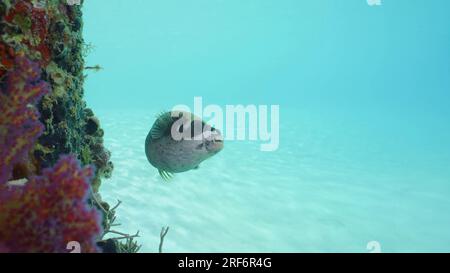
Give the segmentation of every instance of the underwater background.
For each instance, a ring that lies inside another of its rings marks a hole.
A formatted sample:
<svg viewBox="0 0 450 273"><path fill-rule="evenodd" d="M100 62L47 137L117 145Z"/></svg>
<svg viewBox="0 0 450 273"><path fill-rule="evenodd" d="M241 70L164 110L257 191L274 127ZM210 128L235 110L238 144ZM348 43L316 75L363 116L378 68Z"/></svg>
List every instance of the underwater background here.
<svg viewBox="0 0 450 273"><path fill-rule="evenodd" d="M102 122L106 147L111 150L115 167L112 178L102 182L102 198L111 203L118 199L123 202L117 212L122 231L132 233L139 229L141 236L138 240L144 252L157 252L161 226L171 226L163 245L166 252L368 252L367 243L377 240L383 252L450 252L450 48L450 1L382 0L382 6L369 6L366 0L163 0L96 0L84 2L84 39L95 46L86 59L86 65L99 65L105 69L89 73L85 86L86 101ZM202 164L198 170L178 174L167 184L145 158L144 140L158 113L179 104L193 105L194 96L202 96L204 104L280 105L280 146L275 152L261 152L259 141L226 141L224 150Z"/></svg>

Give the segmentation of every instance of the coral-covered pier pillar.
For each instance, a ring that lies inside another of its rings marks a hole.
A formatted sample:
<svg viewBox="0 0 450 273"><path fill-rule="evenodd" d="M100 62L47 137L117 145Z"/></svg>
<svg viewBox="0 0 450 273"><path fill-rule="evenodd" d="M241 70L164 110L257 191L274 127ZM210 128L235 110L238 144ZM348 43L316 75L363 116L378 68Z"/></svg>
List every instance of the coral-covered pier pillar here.
<svg viewBox="0 0 450 273"><path fill-rule="evenodd" d="M67 244L73 241L78 243L82 252L100 252L96 242L102 239L109 214L107 204L101 202L97 193L102 179L110 177L113 169L109 151L103 146L103 131L93 111L87 107L83 99L84 67L83 53L85 49L82 33L82 19L81 6L83 1L47 0L1 0L0 5L0 252L67 252Z"/></svg>
<svg viewBox="0 0 450 273"><path fill-rule="evenodd" d="M103 147L103 133L98 120L91 109L87 108L83 98L84 66L83 53L85 46L82 35L82 29L83 25L81 7L83 1L70 3L64 0L2 0L0 4L0 85L4 91L7 87L6 74L14 67L14 58L19 54L23 54L37 65L42 74L41 79L50 85L50 89L37 104L41 122L44 126L43 131L35 145L31 148L28 161L13 166L13 179L21 179L33 174L39 174L43 168L54 166L61 154L75 154L83 164L93 164L96 168L93 187L96 192L102 178L108 178L113 170L109 151Z"/></svg>

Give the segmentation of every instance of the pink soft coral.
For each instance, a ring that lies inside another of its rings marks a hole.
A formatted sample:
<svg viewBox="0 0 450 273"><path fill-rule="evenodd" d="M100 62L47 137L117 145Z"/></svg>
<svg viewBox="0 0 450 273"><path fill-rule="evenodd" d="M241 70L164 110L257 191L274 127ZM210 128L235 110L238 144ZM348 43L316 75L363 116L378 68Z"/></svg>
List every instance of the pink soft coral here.
<svg viewBox="0 0 450 273"><path fill-rule="evenodd" d="M76 241L80 243L82 252L97 252L96 240L101 231L100 224L101 220L97 210L87 207L87 195L89 191L89 181L93 176L94 172L92 167L81 168L77 159L73 156L62 156L53 168L45 169L42 175L33 177L23 186L9 186L0 191L0 243L7 249L13 252L67 252L66 247L69 242Z"/></svg>
<svg viewBox="0 0 450 273"><path fill-rule="evenodd" d="M21 53L15 59L14 67L7 75L5 88L0 89L0 185L4 183L10 178L12 170L16 164L26 161L28 154L38 137L42 134L43 126L38 120L39 116L37 111L32 105L38 101L43 95L49 92L50 88L48 84L40 79L40 70L36 63L32 62Z"/></svg>
<svg viewBox="0 0 450 273"><path fill-rule="evenodd" d="M82 252L97 252L96 240L101 231L101 220L97 211L89 206L87 202L90 184L94 172L91 166L82 168L75 156L71 155L61 157L54 167L43 170L42 175L29 177L24 186L11 186L6 182L12 178L11 172L16 164L24 163L28 160L28 156L37 138L42 134L43 126L38 119L38 113L33 104L37 102L41 96L49 91L49 85L40 79L40 70L38 66L20 53L15 59L14 68L8 72L5 88L0 90L0 252L69 252L66 248L68 243L76 240L80 245Z"/></svg>

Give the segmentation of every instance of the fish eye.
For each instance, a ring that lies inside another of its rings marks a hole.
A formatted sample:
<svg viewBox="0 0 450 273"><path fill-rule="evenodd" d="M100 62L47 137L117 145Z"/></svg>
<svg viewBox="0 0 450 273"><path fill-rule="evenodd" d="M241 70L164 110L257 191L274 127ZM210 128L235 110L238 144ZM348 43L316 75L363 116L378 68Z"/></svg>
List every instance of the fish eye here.
<svg viewBox="0 0 450 273"><path fill-rule="evenodd" d="M211 131L213 132L217 130L213 127L211 127Z"/></svg>

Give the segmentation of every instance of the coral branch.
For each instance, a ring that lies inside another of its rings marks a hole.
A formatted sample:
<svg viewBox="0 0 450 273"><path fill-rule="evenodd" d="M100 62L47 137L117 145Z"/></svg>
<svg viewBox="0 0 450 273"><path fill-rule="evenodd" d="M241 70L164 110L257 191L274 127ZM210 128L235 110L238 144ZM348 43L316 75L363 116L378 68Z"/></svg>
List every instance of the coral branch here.
<svg viewBox="0 0 450 273"><path fill-rule="evenodd" d="M162 229L160 235L159 254L160 253L162 253L162 249L164 241L164 239L169 230L169 227L162 227Z"/></svg>

